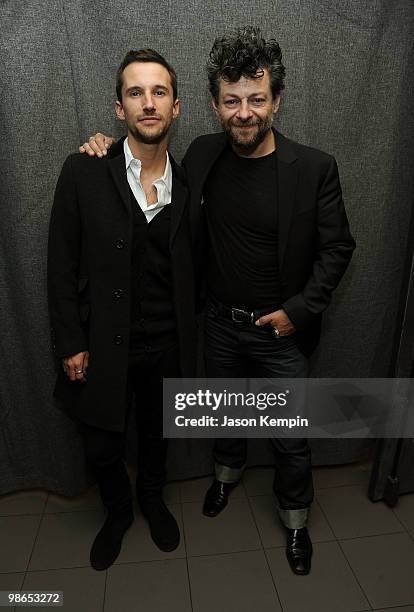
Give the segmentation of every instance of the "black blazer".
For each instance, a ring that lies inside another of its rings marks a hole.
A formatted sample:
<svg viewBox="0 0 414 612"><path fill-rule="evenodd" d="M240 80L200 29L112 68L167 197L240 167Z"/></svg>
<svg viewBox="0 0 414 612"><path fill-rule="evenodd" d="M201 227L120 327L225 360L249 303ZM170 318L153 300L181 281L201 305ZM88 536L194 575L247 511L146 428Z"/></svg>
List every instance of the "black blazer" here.
<svg viewBox="0 0 414 612"><path fill-rule="evenodd" d="M343 202L336 161L333 157L319 150L302 145L288 139L275 130L277 162L274 169L278 176L278 255L281 280L283 307L298 331L297 338L299 347L309 356L319 342L321 319L321 314L330 303L333 290L337 286L347 267L355 247L355 241L351 235ZM228 142L224 133L217 133L202 136L194 140L188 149L183 160L191 195L191 214L192 226L197 229L194 242L198 252L198 260L202 262L205 225L202 198L204 183L215 162Z"/></svg>
<svg viewBox="0 0 414 612"><path fill-rule="evenodd" d="M110 430L123 431L127 398L128 349L131 320L131 266L133 223L123 148L121 142L112 147L108 158L98 159L79 154L70 155L65 161L57 184L50 222L48 260L49 307L56 355L60 358L89 349L90 359L86 383L70 382L60 367L55 393L75 415L88 424ZM170 237L169 242L172 267L174 302L180 352L181 375L193 377L196 358L196 332L194 298L194 274L188 210L189 199L183 171L170 156L173 173Z"/></svg>

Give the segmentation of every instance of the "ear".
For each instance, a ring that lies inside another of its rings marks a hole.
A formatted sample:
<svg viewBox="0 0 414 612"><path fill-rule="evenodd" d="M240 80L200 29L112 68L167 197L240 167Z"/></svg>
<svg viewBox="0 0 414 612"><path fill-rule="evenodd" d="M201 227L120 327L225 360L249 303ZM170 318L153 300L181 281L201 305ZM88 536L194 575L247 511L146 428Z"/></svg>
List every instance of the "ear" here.
<svg viewBox="0 0 414 612"><path fill-rule="evenodd" d="M179 116L180 112L180 100L177 98L174 103L173 106L173 119L175 119Z"/></svg>
<svg viewBox="0 0 414 612"><path fill-rule="evenodd" d="M280 93L274 98L273 103L273 113L277 113L279 111L281 98L281 94Z"/></svg>
<svg viewBox="0 0 414 612"><path fill-rule="evenodd" d="M125 119L125 116L122 103L117 100L115 102L115 111L118 119L122 121L126 120Z"/></svg>
<svg viewBox="0 0 414 612"><path fill-rule="evenodd" d="M217 116L218 114L218 104L215 98L213 96L211 99L211 104L213 109L216 114Z"/></svg>

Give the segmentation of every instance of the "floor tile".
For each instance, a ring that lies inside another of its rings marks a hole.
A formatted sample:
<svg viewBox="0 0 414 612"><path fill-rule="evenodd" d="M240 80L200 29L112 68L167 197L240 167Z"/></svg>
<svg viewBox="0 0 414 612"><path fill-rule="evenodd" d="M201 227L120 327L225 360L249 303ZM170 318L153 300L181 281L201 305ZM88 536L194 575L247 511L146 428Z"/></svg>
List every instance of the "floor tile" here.
<svg viewBox="0 0 414 612"><path fill-rule="evenodd" d="M186 557L183 533L182 521L180 509L180 505L176 504L167 506L176 519L180 529L181 536L179 545L177 549L171 552L163 552L155 545L151 538L148 524L145 518L137 511L135 517L135 521L126 534L123 543L121 552L115 563L133 563L145 561L159 560Z"/></svg>
<svg viewBox="0 0 414 612"><path fill-rule="evenodd" d="M297 576L291 571L283 548L270 549L266 551L275 583L284 612L354 612L364 610L370 610L370 606L356 580L337 542L315 543L311 573L307 576Z"/></svg>
<svg viewBox="0 0 414 612"><path fill-rule="evenodd" d="M256 525L258 529L263 547L271 548L285 545L286 539L284 530L277 515L277 508L274 496L268 495L259 495L248 499L251 507Z"/></svg>
<svg viewBox="0 0 414 612"><path fill-rule="evenodd" d="M200 511L207 491L213 481L213 477L210 476L206 477L194 479L181 482L181 502L200 502ZM243 485L238 485L230 492L230 499L235 499L247 496L246 495Z"/></svg>
<svg viewBox="0 0 414 612"><path fill-rule="evenodd" d="M406 533L368 537L341 542L341 546L353 569L357 578L370 602L374 608L389 607L407 604L414 604L414 543Z"/></svg>
<svg viewBox="0 0 414 612"><path fill-rule="evenodd" d="M0 516L13 515L36 514L41 514L43 511L47 497L47 492L42 490L29 490L25 491L21 491L2 496L0 498Z"/></svg>
<svg viewBox="0 0 414 612"><path fill-rule="evenodd" d="M402 494L399 498L396 506L392 508L393 511L397 517L404 525L409 531L414 531L414 493L403 495Z"/></svg>
<svg viewBox="0 0 414 612"><path fill-rule="evenodd" d="M336 487L350 485L357 485L359 484L368 486L370 476L372 467L371 463L364 462L341 466L326 466L314 468L312 469L314 484L316 490L332 487Z"/></svg>
<svg viewBox="0 0 414 612"><path fill-rule="evenodd" d="M209 612L213 610L217 612L251 612L255 610L262 612L276 612L281 610L267 562L263 551L250 551L237 553L189 558L189 571L194 612Z"/></svg>
<svg viewBox="0 0 414 612"><path fill-rule="evenodd" d="M345 486L321 490L318 493L317 499L333 531L338 538L350 538L403 531L403 527L394 515L393 511L382 502L373 503L368 498L365 489L360 486Z"/></svg>
<svg viewBox="0 0 414 612"><path fill-rule="evenodd" d="M24 578L25 573L11 573L7 574L0 574L0 591L20 591ZM2 606L1 609L2 612L12 612L15 608L12 606Z"/></svg>
<svg viewBox="0 0 414 612"><path fill-rule="evenodd" d="M268 495L272 493L274 474L274 467L262 467L260 468L250 468L245 471L243 475L242 482L245 488L247 495L251 496L260 495Z"/></svg>
<svg viewBox="0 0 414 612"><path fill-rule="evenodd" d="M410 605L408 606L397 607L387 608L375 608L375 612L414 612L414 605Z"/></svg>
<svg viewBox="0 0 414 612"><path fill-rule="evenodd" d="M310 534L313 541L316 542L330 541L336 538L331 528L324 515L318 502L314 501L311 507L309 515L308 524Z"/></svg>
<svg viewBox="0 0 414 612"><path fill-rule="evenodd" d="M183 558L134 564L116 565L108 569L108 574L104 612L165 612L191 612L191 607L186 562Z"/></svg>
<svg viewBox="0 0 414 612"><path fill-rule="evenodd" d="M353 485L360 484L368 486L371 467L370 463L359 463L346 466L328 466L313 468L312 472L315 488L317 490L336 486ZM248 495L269 495L272 491L274 472L274 467L248 468L243 475L243 483Z"/></svg>
<svg viewBox="0 0 414 612"><path fill-rule="evenodd" d="M224 553L257 549L261 548L259 537L247 499L240 498L231 500L227 507L216 517L212 518L202 515L199 503L183 503L184 526L188 556Z"/></svg>
<svg viewBox="0 0 414 612"><path fill-rule="evenodd" d="M72 497L68 497L50 494L48 498L45 510L46 513L67 512L71 512L92 510L102 508L102 502L100 498L98 487L96 484L80 496Z"/></svg>
<svg viewBox="0 0 414 612"><path fill-rule="evenodd" d="M46 514L43 517L35 548L29 566L29 570L39 570L89 566L89 552L95 536L103 524L105 517L104 509L79 512Z"/></svg>
<svg viewBox="0 0 414 612"><path fill-rule="evenodd" d="M19 573L4 573L0 574L0 591L9 590L20 590L22 584L24 579L25 574L23 571Z"/></svg>
<svg viewBox="0 0 414 612"><path fill-rule="evenodd" d="M70 569L28 572L24 581L23 590L34 590L50 592L63 591L63 608L57 608L65 611L63 612L101 612L104 598L105 582L105 572L99 572L95 571L90 568L75 568ZM55 608L48 606L36 606L36 610L40 610L49 611Z"/></svg>
<svg viewBox="0 0 414 612"><path fill-rule="evenodd" d="M45 513L67 512L84 511L98 509L102 508L102 503L97 484L78 497L68 497L50 494L47 501L45 509ZM180 483L176 482L171 482L164 487L163 494L164 499L167 504L180 502ZM131 484L135 480L131 479Z"/></svg>
<svg viewBox="0 0 414 612"><path fill-rule="evenodd" d="M0 517L0 541L1 545L0 564L0 572L6 572L10 573L15 572L25 571L27 567L33 547L41 518L40 514L31 516L14 516Z"/></svg>
<svg viewBox="0 0 414 612"><path fill-rule="evenodd" d="M250 498L250 502L262 543L265 548L271 548L279 546L284 546L286 542L286 536L285 531L278 518L277 513L277 508L274 496L258 496ZM335 537L326 520L317 502L314 502L309 516L308 526L310 535L313 542L335 540Z"/></svg>

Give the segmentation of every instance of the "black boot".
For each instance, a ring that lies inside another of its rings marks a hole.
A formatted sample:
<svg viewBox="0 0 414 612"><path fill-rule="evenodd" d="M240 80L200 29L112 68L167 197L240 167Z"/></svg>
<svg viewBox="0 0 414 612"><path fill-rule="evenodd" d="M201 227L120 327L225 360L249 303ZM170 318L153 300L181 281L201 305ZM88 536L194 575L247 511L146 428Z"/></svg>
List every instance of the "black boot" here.
<svg viewBox="0 0 414 612"><path fill-rule="evenodd" d="M90 556L90 564L96 571L104 570L111 566L119 555L121 548L123 536L132 523L134 519L132 504L121 511L110 511L102 528L97 535L91 549Z"/></svg>
<svg viewBox="0 0 414 612"><path fill-rule="evenodd" d="M163 501L161 497L156 499L139 501L140 507L144 516L148 521L152 539L159 549L165 552L170 552L178 547L180 540L180 535L179 528L175 519Z"/></svg>
<svg viewBox="0 0 414 612"><path fill-rule="evenodd" d="M286 555L292 570L295 574L301 575L305 575L309 574L311 567L312 545L307 528L305 527L299 529L287 529L287 538Z"/></svg>
<svg viewBox="0 0 414 612"><path fill-rule="evenodd" d="M229 493L238 483L225 483L215 479L206 494L203 506L203 515L210 517L215 517L227 506Z"/></svg>

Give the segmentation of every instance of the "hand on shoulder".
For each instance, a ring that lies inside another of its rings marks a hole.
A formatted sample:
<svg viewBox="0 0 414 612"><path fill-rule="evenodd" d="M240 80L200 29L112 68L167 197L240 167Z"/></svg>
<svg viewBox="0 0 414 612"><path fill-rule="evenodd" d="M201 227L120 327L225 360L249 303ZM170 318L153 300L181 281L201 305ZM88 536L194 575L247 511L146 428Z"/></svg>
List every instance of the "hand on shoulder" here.
<svg viewBox="0 0 414 612"><path fill-rule="evenodd" d="M107 155L107 151L112 145L116 141L113 137L105 135L99 132L94 135L90 137L88 141L83 143L79 148L79 153L86 153L92 157L96 156L101 158Z"/></svg>

